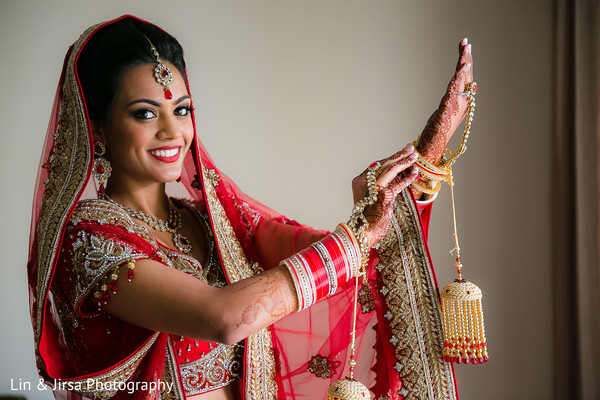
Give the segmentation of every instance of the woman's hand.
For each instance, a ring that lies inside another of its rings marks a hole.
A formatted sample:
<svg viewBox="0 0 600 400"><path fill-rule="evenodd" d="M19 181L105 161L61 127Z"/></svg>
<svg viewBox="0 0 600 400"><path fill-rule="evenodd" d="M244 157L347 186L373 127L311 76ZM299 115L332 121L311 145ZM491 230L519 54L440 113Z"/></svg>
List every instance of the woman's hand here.
<svg viewBox="0 0 600 400"><path fill-rule="evenodd" d="M385 236L389 227L392 215L394 202L397 195L408 186L417 177L417 171L415 167L410 168L417 158L412 145L408 145L401 151L384 160L379 161L381 164L381 172L377 178L378 195L376 203L365 208L364 213L369 225L365 232L365 239L371 247ZM355 178L352 183L354 199L355 204L361 200L368 194L367 181L367 171L365 170L362 174Z"/></svg>
<svg viewBox="0 0 600 400"><path fill-rule="evenodd" d="M445 94L442 99L438 108L431 116L421 134L417 147L417 151L428 161L435 165L439 162L448 143L454 133L466 115L467 109L467 96L458 94L464 92L466 84L473 82L473 60L471 50L471 46L466 38L459 43L459 57L454 74L449 83Z"/></svg>

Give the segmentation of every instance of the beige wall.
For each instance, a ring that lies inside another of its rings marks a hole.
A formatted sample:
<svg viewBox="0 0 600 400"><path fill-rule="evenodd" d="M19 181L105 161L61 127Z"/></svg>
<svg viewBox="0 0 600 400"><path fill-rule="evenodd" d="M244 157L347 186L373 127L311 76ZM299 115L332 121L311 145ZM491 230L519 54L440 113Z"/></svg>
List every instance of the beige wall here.
<svg viewBox="0 0 600 400"><path fill-rule="evenodd" d="M22 393L30 398L48 399L49 393L36 390L31 328L28 320L25 273L31 196L42 143L63 57L69 44L89 25L129 12L155 22L179 38L186 50L200 136L220 167L253 196L293 218L320 228L331 228L348 217L351 208L350 179L371 161L383 157L415 139L431 111L436 107L455 64L457 42L467 35L473 45L476 77L480 90L469 149L455 167L457 213L466 276L482 288L491 361L484 366L458 366L457 373L462 399L546 399L551 397L549 210L550 182L549 147L550 129L551 2L541 0L524 2L467 0L447 2L374 0L234 1L12 1L0 0L0 107L1 117L0 174L1 245L0 300L0 393L11 393L11 381L33 381L33 390ZM434 209L430 246L441 286L452 278L450 202L446 187Z"/></svg>

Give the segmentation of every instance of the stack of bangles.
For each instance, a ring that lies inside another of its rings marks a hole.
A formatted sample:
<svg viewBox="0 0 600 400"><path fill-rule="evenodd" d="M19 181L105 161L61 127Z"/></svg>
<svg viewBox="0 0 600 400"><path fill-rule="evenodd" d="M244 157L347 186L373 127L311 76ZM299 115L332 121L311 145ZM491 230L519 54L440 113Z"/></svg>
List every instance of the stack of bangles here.
<svg viewBox="0 0 600 400"><path fill-rule="evenodd" d="M441 182L449 182L451 171L450 169L442 169L427 161L419 152L415 150L416 153L418 158L414 165L418 168L418 176L416 180L411 183L412 187L426 194L437 196L437 194L441 187ZM417 148L417 142L414 142L415 149Z"/></svg>
<svg viewBox="0 0 600 400"><path fill-rule="evenodd" d="M437 167L426 160L421 154L415 151L418 157L415 165L419 171L418 178L410 185L414 188L426 194L433 195L432 201L436 197L441 187L442 180L452 186L452 166L459 156L465 152L466 148L466 144L470 134L471 125L474 117L475 107L475 99L474 97L478 90L478 86L476 82L470 82L465 85L464 92L457 92L456 95L463 95L467 97L467 111L465 123L465 127L462 138L457 150L453 153L448 150L445 151L447 158L443 157ZM418 148L418 141L414 143L415 149Z"/></svg>
<svg viewBox="0 0 600 400"><path fill-rule="evenodd" d="M282 261L289 270L293 279L298 298L298 311L305 309L320 300L335 293L337 289L357 275L361 264L361 255L359 243L347 225L339 224L335 231L306 249Z"/></svg>
<svg viewBox="0 0 600 400"><path fill-rule="evenodd" d="M370 247L365 237L365 230L370 226L364 214L365 207L372 205L378 200L378 190L376 182L377 175L381 172L381 164L377 162L370 165L367 171L367 181L368 193L366 197L355 204L352 215L348 223L338 225L335 231L306 249L282 261L283 265L287 267L293 279L298 298L298 311L303 310L320 300L335 293L337 289L353 278L365 273L366 268L369 258Z"/></svg>

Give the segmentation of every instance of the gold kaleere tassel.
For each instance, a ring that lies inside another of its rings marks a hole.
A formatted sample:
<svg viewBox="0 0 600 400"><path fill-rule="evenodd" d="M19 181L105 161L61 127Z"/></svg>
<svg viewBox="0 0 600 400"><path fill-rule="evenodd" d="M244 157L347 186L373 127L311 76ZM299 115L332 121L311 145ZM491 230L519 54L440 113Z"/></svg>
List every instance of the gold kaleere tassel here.
<svg viewBox="0 0 600 400"><path fill-rule="evenodd" d="M441 302L444 338L444 360L451 362L479 364L485 362L489 359L486 342L482 306L482 293L479 287L472 283L463 279L461 273L462 265L460 261L460 249L458 240L453 190L454 183L450 171L449 180L451 194L454 225L454 231L456 258L457 279L447 285L441 292Z"/></svg>
<svg viewBox="0 0 600 400"><path fill-rule="evenodd" d="M348 363L349 367L349 377L334 381L328 388L328 400L348 400L371 399L370 391L365 385L353 379L354 369L356 365L355 354L355 339L357 314L358 292L358 285L359 275L355 279L354 304L351 337L350 357Z"/></svg>

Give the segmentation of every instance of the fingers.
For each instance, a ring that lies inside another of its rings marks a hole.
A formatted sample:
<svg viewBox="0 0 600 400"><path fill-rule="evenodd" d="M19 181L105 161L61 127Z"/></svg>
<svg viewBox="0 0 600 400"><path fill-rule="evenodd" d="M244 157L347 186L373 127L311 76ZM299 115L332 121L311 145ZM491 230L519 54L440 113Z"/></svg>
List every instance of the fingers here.
<svg viewBox="0 0 600 400"><path fill-rule="evenodd" d="M459 56L454 77L453 78L451 84L456 91L460 92L464 91L464 85L469 82L473 82L473 61L471 44L469 43L467 37L459 43Z"/></svg>
<svg viewBox="0 0 600 400"><path fill-rule="evenodd" d="M457 72L461 65L472 63L473 60L471 51L473 46L469 43L467 38L464 38L459 44L459 56L456 68Z"/></svg>
<svg viewBox="0 0 600 400"><path fill-rule="evenodd" d="M377 185L382 188L386 186L400 173L409 167L417 158L413 144L408 144L404 149L385 159L378 161L381 165L381 172L377 180ZM366 178L368 169L365 169L361 174L353 179L352 184L354 203L359 201L366 196L368 191Z"/></svg>
<svg viewBox="0 0 600 400"><path fill-rule="evenodd" d="M406 145L402 150L385 159L380 160L376 161L381 164L382 171L384 170L394 163L398 160L407 156L414 151L414 147L412 143ZM355 179L366 176L368 171L368 167L358 176Z"/></svg>
<svg viewBox="0 0 600 400"><path fill-rule="evenodd" d="M391 182L402 174L405 177L409 179L416 177L416 168L409 169L417 159L417 155L413 150L405 156L396 159L385 168L382 171L377 180L377 185L383 188L387 187Z"/></svg>
<svg viewBox="0 0 600 400"><path fill-rule="evenodd" d="M408 143L402 150L397 152L391 156L385 159L379 161L381 164L382 170L388 168L399 160L408 156L414 152L414 147L412 143Z"/></svg>
<svg viewBox="0 0 600 400"><path fill-rule="evenodd" d="M456 73L456 74L451 83L449 90L450 93L455 94L460 92L464 92L467 83L473 82L472 64L463 64L460 69Z"/></svg>
<svg viewBox="0 0 600 400"><path fill-rule="evenodd" d="M399 175L392 181L388 187L392 191L394 198L401 192L409 186L418 176L418 172L416 167L412 167L408 175Z"/></svg>
<svg viewBox="0 0 600 400"><path fill-rule="evenodd" d="M468 38L463 38L459 43L458 49L459 51L459 56L457 62L456 69L457 71L464 62L463 59L465 52L466 49L468 45Z"/></svg>

